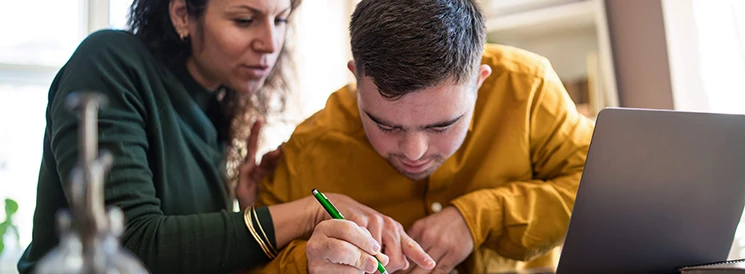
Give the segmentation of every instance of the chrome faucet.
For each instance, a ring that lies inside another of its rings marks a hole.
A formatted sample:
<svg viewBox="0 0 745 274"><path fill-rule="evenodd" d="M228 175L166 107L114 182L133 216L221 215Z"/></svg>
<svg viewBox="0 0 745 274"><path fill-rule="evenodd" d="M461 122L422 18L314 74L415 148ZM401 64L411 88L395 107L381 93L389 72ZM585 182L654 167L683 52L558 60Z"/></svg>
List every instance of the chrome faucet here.
<svg viewBox="0 0 745 274"><path fill-rule="evenodd" d="M119 208L111 206L106 210L104 203L104 186L105 176L115 161L109 152L98 150L98 112L100 108L105 108L108 101L104 95L93 92L74 92L65 98L66 107L80 115L79 138L79 156L77 165L71 172L68 187L70 210L62 209L57 212L56 220L60 243L41 260L35 270L37 274L58 273L78 273L82 274L99 273L148 273L141 262L128 251L120 247L119 239L124 229L124 214Z"/></svg>

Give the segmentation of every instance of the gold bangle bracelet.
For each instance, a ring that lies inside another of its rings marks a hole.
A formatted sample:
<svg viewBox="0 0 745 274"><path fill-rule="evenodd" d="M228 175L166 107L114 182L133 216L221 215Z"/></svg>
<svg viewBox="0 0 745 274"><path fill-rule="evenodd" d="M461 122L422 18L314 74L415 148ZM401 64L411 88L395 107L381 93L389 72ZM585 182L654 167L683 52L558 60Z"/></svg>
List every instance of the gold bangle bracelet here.
<svg viewBox="0 0 745 274"><path fill-rule="evenodd" d="M277 251L275 247L274 247L268 237L264 231L260 221L259 220L256 211L255 207L251 207L252 209L253 216L255 217L255 220L262 234L263 235L267 245L272 252L275 257L277 253Z"/></svg>
<svg viewBox="0 0 745 274"><path fill-rule="evenodd" d="M256 232L254 227L253 226L253 222L250 216L250 210L248 207L244 214L244 220L246 220L247 226L250 232L259 245L262 249L266 256L272 259L274 258L266 245Z"/></svg>
<svg viewBox="0 0 745 274"><path fill-rule="evenodd" d="M265 255L271 259L275 258L274 257L272 253L271 253L266 245L256 232L253 226L253 221L250 215L251 211L250 212L251 208L247 208L244 212L244 221L247 227L254 238L265 254Z"/></svg>

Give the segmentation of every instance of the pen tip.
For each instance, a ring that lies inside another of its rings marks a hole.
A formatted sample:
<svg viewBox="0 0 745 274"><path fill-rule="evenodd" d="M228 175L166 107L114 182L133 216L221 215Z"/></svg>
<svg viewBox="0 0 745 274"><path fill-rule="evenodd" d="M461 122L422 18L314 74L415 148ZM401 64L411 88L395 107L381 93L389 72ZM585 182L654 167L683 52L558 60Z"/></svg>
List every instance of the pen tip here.
<svg viewBox="0 0 745 274"><path fill-rule="evenodd" d="M319 192L318 191L315 187L313 190L312 188L312 194L315 195Z"/></svg>

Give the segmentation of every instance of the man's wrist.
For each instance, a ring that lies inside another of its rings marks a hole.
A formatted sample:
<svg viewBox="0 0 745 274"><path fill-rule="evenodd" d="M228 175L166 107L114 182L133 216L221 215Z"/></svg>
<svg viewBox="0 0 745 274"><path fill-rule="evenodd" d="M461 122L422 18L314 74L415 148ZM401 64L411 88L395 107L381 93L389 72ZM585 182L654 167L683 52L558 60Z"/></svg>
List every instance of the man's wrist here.
<svg viewBox="0 0 745 274"><path fill-rule="evenodd" d="M450 202L450 206L454 207L460 215L467 226L473 240L474 248L475 249L479 248L483 242L487 239L482 235L486 235L489 231L480 232L481 227L476 224L478 223L468 222L475 219L473 215L477 207L472 203L472 199L464 198L462 196Z"/></svg>

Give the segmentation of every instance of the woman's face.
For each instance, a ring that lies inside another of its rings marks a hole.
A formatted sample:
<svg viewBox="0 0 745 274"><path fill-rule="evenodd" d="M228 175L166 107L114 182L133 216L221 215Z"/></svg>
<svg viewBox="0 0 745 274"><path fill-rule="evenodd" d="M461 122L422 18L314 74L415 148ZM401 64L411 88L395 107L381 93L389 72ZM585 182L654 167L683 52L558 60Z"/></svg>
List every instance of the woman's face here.
<svg viewBox="0 0 745 274"><path fill-rule="evenodd" d="M176 13L177 18L183 18L185 24L181 28L174 22L177 31L187 30L192 44L192 54L187 61L187 68L196 80L208 89L215 89L222 84L242 93L254 93L261 88L277 60L284 43L287 26L287 20L291 12L291 0L209 0L204 13L198 21L187 16L180 17L177 8ZM171 16L174 17L174 6L185 0L172 0Z"/></svg>

